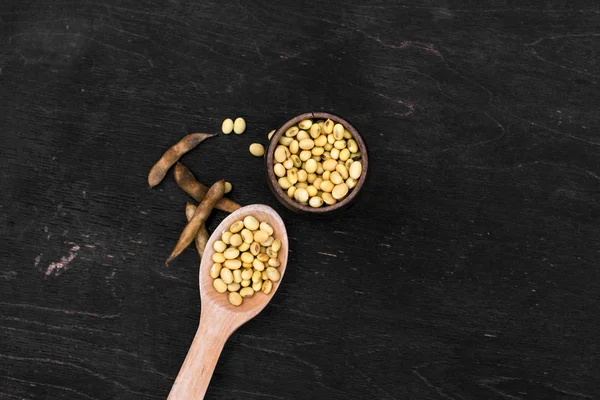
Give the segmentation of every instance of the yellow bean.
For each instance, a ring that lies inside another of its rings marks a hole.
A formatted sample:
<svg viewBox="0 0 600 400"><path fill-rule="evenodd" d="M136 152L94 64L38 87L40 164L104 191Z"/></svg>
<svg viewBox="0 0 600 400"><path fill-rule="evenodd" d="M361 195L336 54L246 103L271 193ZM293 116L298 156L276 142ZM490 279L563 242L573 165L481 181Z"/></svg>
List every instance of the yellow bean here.
<svg viewBox="0 0 600 400"><path fill-rule="evenodd" d="M327 134L327 140L328 144L334 145L333 144L335 143L335 136L334 138L333 134L329 134L328 136Z"/></svg>
<svg viewBox="0 0 600 400"><path fill-rule="evenodd" d="M342 140L344 136L344 130L345 130L343 125L338 123L334 125L333 132L334 138L337 140Z"/></svg>
<svg viewBox="0 0 600 400"><path fill-rule="evenodd" d="M242 304L243 300L241 296L238 292L230 292L228 297L231 304L235 306L239 306Z"/></svg>
<svg viewBox="0 0 600 400"><path fill-rule="evenodd" d="M224 253L223 253L226 259L228 260L232 260L238 257L240 253L238 249L236 248L231 247L227 249L226 249Z"/></svg>
<svg viewBox="0 0 600 400"><path fill-rule="evenodd" d="M241 272L241 274L242 280L251 280L253 274L253 270L251 269L245 269L245 270Z"/></svg>
<svg viewBox="0 0 600 400"><path fill-rule="evenodd" d="M320 186L320 188L323 192L327 192L328 193L332 192L334 185L332 182L328 181L323 181Z"/></svg>
<svg viewBox="0 0 600 400"><path fill-rule="evenodd" d="M216 252L220 253L224 252L227 248L227 245L223 242L224 241L218 240L214 242L213 247L213 248Z"/></svg>
<svg viewBox="0 0 600 400"><path fill-rule="evenodd" d="M304 165L304 170L308 173L314 173L317 171L318 165L317 161L313 160L314 159L309 159L308 161L307 159L305 166Z"/></svg>
<svg viewBox="0 0 600 400"><path fill-rule="evenodd" d="M289 146L294 139L289 137L283 136L279 139L278 143L281 145L285 146Z"/></svg>
<svg viewBox="0 0 600 400"><path fill-rule="evenodd" d="M255 242L251 244L250 248L250 252L253 256L257 256L258 255L260 251L260 244Z"/></svg>
<svg viewBox="0 0 600 400"><path fill-rule="evenodd" d="M261 289L264 294L267 295L271 292L273 285L272 281L268 280L264 280L262 284L262 285Z"/></svg>
<svg viewBox="0 0 600 400"><path fill-rule="evenodd" d="M227 285L222 279L218 278L213 281L213 286L218 293L225 293L227 290Z"/></svg>
<svg viewBox="0 0 600 400"><path fill-rule="evenodd" d="M333 205L337 203L337 200L330 194L332 193L323 192L321 196L325 203L329 205Z"/></svg>
<svg viewBox="0 0 600 400"><path fill-rule="evenodd" d="M260 230L267 232L270 236L271 235L274 233L274 230L272 226L266 222L261 222L259 226Z"/></svg>
<svg viewBox="0 0 600 400"><path fill-rule="evenodd" d="M291 185L295 185L298 181L298 178L297 171L294 167L293 169L289 169L287 172L287 178Z"/></svg>
<svg viewBox="0 0 600 400"><path fill-rule="evenodd" d="M242 134L245 131L246 127L246 123L244 119L240 117L237 117L234 122L233 129L234 133L238 134Z"/></svg>
<svg viewBox="0 0 600 400"><path fill-rule="evenodd" d="M254 156L258 157L262 157L264 155L265 151L264 147L262 144L256 143L252 143L249 148L250 153Z"/></svg>
<svg viewBox="0 0 600 400"><path fill-rule="evenodd" d="M270 258L268 262L268 265L272 267L278 267L280 266L280 262L276 259L274 258Z"/></svg>
<svg viewBox="0 0 600 400"><path fill-rule="evenodd" d="M245 242L238 246L238 250L241 252L245 252L249 249L250 245L249 243Z"/></svg>
<svg viewBox="0 0 600 400"><path fill-rule="evenodd" d="M359 179L362 173L362 163L359 161L355 161L350 165L349 172L350 177L356 180Z"/></svg>
<svg viewBox="0 0 600 400"><path fill-rule="evenodd" d="M260 291L262 286L262 278L260 281L252 283L252 289L256 292Z"/></svg>
<svg viewBox="0 0 600 400"><path fill-rule="evenodd" d="M344 139L352 139L353 136L352 135L346 128L344 131Z"/></svg>
<svg viewBox="0 0 600 400"><path fill-rule="evenodd" d="M218 263L222 263L226 260L223 254L224 253L219 253L215 252L214 254L213 252L212 258L213 262Z"/></svg>
<svg viewBox="0 0 600 400"><path fill-rule="evenodd" d="M320 190L320 186L323 181L323 180L320 176L313 181L312 185L319 190Z"/></svg>
<svg viewBox="0 0 600 400"><path fill-rule="evenodd" d="M308 201L309 197L307 190L303 188L300 188L299 190L298 188L294 194L294 197L297 201L301 203L305 203Z"/></svg>
<svg viewBox="0 0 600 400"><path fill-rule="evenodd" d="M279 163L283 163L284 161L288 159L291 154L288 148L284 146L279 146L275 149L274 156L275 160Z"/></svg>
<svg viewBox="0 0 600 400"><path fill-rule="evenodd" d="M308 138L306 139L302 139L299 143L299 147L304 150L308 150L312 149L315 145L314 141L312 139Z"/></svg>
<svg viewBox="0 0 600 400"><path fill-rule="evenodd" d="M272 248L268 248L266 251L266 254L271 258L277 258L278 256L278 252L273 250Z"/></svg>
<svg viewBox="0 0 600 400"><path fill-rule="evenodd" d="M242 271L239 269L232 271L233 275L234 283L241 283L242 279Z"/></svg>
<svg viewBox="0 0 600 400"><path fill-rule="evenodd" d="M317 197L312 197L309 202L309 205L314 208L316 208L321 207L323 203L323 199L321 197L315 196Z"/></svg>
<svg viewBox="0 0 600 400"><path fill-rule="evenodd" d="M336 148L333 148L329 153L331 158L336 160L338 159L340 154L340 150Z"/></svg>
<svg viewBox="0 0 600 400"><path fill-rule="evenodd" d="M220 277L223 282L227 284L229 284L233 282L233 276L232 271L226 268L222 268L220 272Z"/></svg>
<svg viewBox="0 0 600 400"><path fill-rule="evenodd" d="M328 134L332 133L334 127L334 123L332 120L328 119L324 122L324 131L327 135Z"/></svg>
<svg viewBox="0 0 600 400"><path fill-rule="evenodd" d="M307 187L306 190L307 191L309 196L312 197L316 196L318 192L318 189L313 185L311 185Z"/></svg>
<svg viewBox="0 0 600 400"><path fill-rule="evenodd" d="M267 275L269 279L270 280L274 282L278 281L280 278L280 273L277 268L272 267L268 267L270 268L267 268Z"/></svg>
<svg viewBox="0 0 600 400"><path fill-rule="evenodd" d="M298 156L294 154L289 158L292 160L294 167L298 168L301 167L302 163L302 162Z"/></svg>
<svg viewBox="0 0 600 400"><path fill-rule="evenodd" d="M311 153L316 156L320 156L324 154L324 152L325 152L323 147L314 147L313 149L312 147Z"/></svg>
<svg viewBox="0 0 600 400"><path fill-rule="evenodd" d="M275 239L272 244L271 247L273 251L279 251L281 247L282 243L281 240L277 239Z"/></svg>
<svg viewBox="0 0 600 400"><path fill-rule="evenodd" d="M293 198L294 192L295 194L296 187L294 186L290 186L287 191L287 194L289 198Z"/></svg>
<svg viewBox="0 0 600 400"><path fill-rule="evenodd" d="M348 179L349 175L348 169L342 164L338 164L336 167L336 170L341 176L344 180Z"/></svg>
<svg viewBox="0 0 600 400"><path fill-rule="evenodd" d="M266 270L265 270L260 273L262 274L261 277L263 281L268 279L268 276Z"/></svg>
<svg viewBox="0 0 600 400"><path fill-rule="evenodd" d="M310 173L308 174L307 175L307 182L311 184L317 179L317 175L314 173Z"/></svg>
<svg viewBox="0 0 600 400"><path fill-rule="evenodd" d="M294 164L291 158L287 158L283 163L284 168L287 170L294 168ZM287 172L286 173L287 175Z"/></svg>
<svg viewBox="0 0 600 400"><path fill-rule="evenodd" d="M220 276L220 272L222 268L222 264L218 263L213 263L213 265L211 266L209 274L214 279L218 278Z"/></svg>
<svg viewBox="0 0 600 400"><path fill-rule="evenodd" d="M243 221L236 221L229 227L230 232L235 233L240 232L243 228L244 226Z"/></svg>
<svg viewBox="0 0 600 400"><path fill-rule="evenodd" d="M274 240L275 239L271 236L269 236L268 239L262 242L261 241L261 246L266 247L270 246Z"/></svg>
<svg viewBox="0 0 600 400"><path fill-rule="evenodd" d="M346 161L350 158L350 152L348 148L344 148L346 149L342 149L339 154L339 158L340 160L345 162Z"/></svg>
<svg viewBox="0 0 600 400"><path fill-rule="evenodd" d="M264 262L257 259L254 259L252 264L254 269L257 271L263 271L265 268Z"/></svg>
<svg viewBox="0 0 600 400"><path fill-rule="evenodd" d="M253 241L253 235L251 231L249 229L245 228L240 232L242 240L246 243L252 243Z"/></svg>
<svg viewBox="0 0 600 400"><path fill-rule="evenodd" d="M310 119L305 119L298 123L298 127L303 130L305 130L310 129L313 124L312 120Z"/></svg>
<svg viewBox="0 0 600 400"><path fill-rule="evenodd" d="M254 232L254 241L259 243L263 242L268 239L269 235L268 233L261 230L259 230Z"/></svg>
<svg viewBox="0 0 600 400"><path fill-rule="evenodd" d="M240 283L232 282L234 283L229 284L228 287L228 291L232 292L236 292L240 290Z"/></svg>
<svg viewBox="0 0 600 400"><path fill-rule="evenodd" d="M358 183L355 179L351 178L348 178L346 181L346 183L350 189L354 188L357 184Z"/></svg>
<svg viewBox="0 0 600 400"><path fill-rule="evenodd" d="M245 252L241 254L240 258L243 264L244 263L252 263L254 259L254 256L249 252Z"/></svg>
<svg viewBox="0 0 600 400"><path fill-rule="evenodd" d="M274 165L274 172L276 176L281 177L285 176L286 174L286 170L282 163L278 163Z"/></svg>
<svg viewBox="0 0 600 400"><path fill-rule="evenodd" d="M324 171L324 169L322 163L319 162L318 165L317 170L315 171L318 175L323 173Z"/></svg>
<svg viewBox="0 0 600 400"><path fill-rule="evenodd" d="M257 259L263 263L268 261L269 257L267 254L261 252L256 258Z"/></svg>
<svg viewBox="0 0 600 400"><path fill-rule="evenodd" d="M346 148L346 141L344 140L337 140L339 141L335 141L333 145L335 146L333 147L340 150Z"/></svg>
<svg viewBox="0 0 600 400"><path fill-rule="evenodd" d="M308 173L305 170L301 169L303 170L299 170L297 174L298 176L298 182L306 182L308 177Z"/></svg>
<svg viewBox="0 0 600 400"><path fill-rule="evenodd" d="M324 171L322 175L321 175L323 180L326 181L330 180L330 176L331 172L329 171Z"/></svg>
<svg viewBox="0 0 600 400"><path fill-rule="evenodd" d="M258 282L262 280L262 276L261 272L262 271L256 270L253 274L251 279L253 283Z"/></svg>
<svg viewBox="0 0 600 400"><path fill-rule="evenodd" d="M304 139L310 138L310 136L306 131L302 130L300 130L296 138L299 142L300 141Z"/></svg>
<svg viewBox="0 0 600 400"><path fill-rule="evenodd" d="M312 152L309 150L302 150L299 155L300 160L303 162L307 161L308 160L312 157Z"/></svg>
<svg viewBox="0 0 600 400"><path fill-rule="evenodd" d="M232 185L231 183L226 181L225 184L225 193L230 193L232 190Z"/></svg>
<svg viewBox="0 0 600 400"><path fill-rule="evenodd" d="M347 146L348 150L352 153L357 153L359 148L357 142L353 139L351 139L347 141Z"/></svg>
<svg viewBox="0 0 600 400"><path fill-rule="evenodd" d="M297 135L299 131L298 127L296 126L292 126L286 130L285 135L287 137L293 137Z"/></svg>
<svg viewBox="0 0 600 400"><path fill-rule="evenodd" d="M252 269L252 264L250 263L242 263L242 267L246 269Z"/></svg>
<svg viewBox="0 0 600 400"><path fill-rule="evenodd" d="M332 159L328 159L323 162L323 169L326 171L334 171L337 165L337 161Z"/></svg>
<svg viewBox="0 0 600 400"><path fill-rule="evenodd" d="M243 221L243 225L248 229L251 231L257 230L258 229L260 224L258 220L254 217L252 216L246 216Z"/></svg>
<svg viewBox="0 0 600 400"><path fill-rule="evenodd" d="M254 289L249 287L245 287L241 289L239 293L242 298L252 297L256 291L252 290Z"/></svg>
<svg viewBox="0 0 600 400"><path fill-rule="evenodd" d="M288 177L282 177L278 179L278 183L281 188L285 190L289 189L292 185L288 179L286 178Z"/></svg>
<svg viewBox="0 0 600 400"><path fill-rule="evenodd" d="M229 231L224 231L221 237L221 240L226 244L230 244L230 239L233 234L233 233Z"/></svg>
<svg viewBox="0 0 600 400"><path fill-rule="evenodd" d="M222 132L225 134L230 134L233 130L233 128L234 124L232 119L230 118L226 118L222 123Z"/></svg>
<svg viewBox="0 0 600 400"><path fill-rule="evenodd" d="M276 131L277 130L273 130L271 131L270 131L268 135L268 139L271 140Z"/></svg>
<svg viewBox="0 0 600 400"><path fill-rule="evenodd" d="M315 146L322 147L326 145L327 143L327 137L324 135L320 135L322 136L317 137L314 141Z"/></svg>
<svg viewBox="0 0 600 400"><path fill-rule="evenodd" d="M330 176L330 180L333 184L338 185L345 181L344 180L341 175L338 171L333 171Z"/></svg>
<svg viewBox="0 0 600 400"><path fill-rule="evenodd" d="M238 233L233 234L230 239L230 244L235 247L240 246L243 242L243 240L240 234Z"/></svg>
<svg viewBox="0 0 600 400"><path fill-rule="evenodd" d="M307 186L308 188L308 183L304 182L298 182L296 185L296 190L299 189L306 189Z"/></svg>
<svg viewBox="0 0 600 400"><path fill-rule="evenodd" d="M327 151L331 151L333 149L333 145L329 143L328 143L324 145L324 149Z"/></svg>
<svg viewBox="0 0 600 400"><path fill-rule="evenodd" d="M298 140L294 140L290 143L289 148L290 152L293 154L297 154L299 151L299 144Z"/></svg>
<svg viewBox="0 0 600 400"><path fill-rule="evenodd" d="M237 259L228 259L230 260L226 260L223 264L227 269L233 270L241 268L242 263L241 260Z"/></svg>
<svg viewBox="0 0 600 400"><path fill-rule="evenodd" d="M249 279L247 280L242 280L241 285L243 287L247 287L251 285L251 280Z"/></svg>
<svg viewBox="0 0 600 400"><path fill-rule="evenodd" d="M349 189L347 184L343 183L342 183L335 186L332 191L332 196L337 200L339 200L343 198L347 195Z"/></svg>
<svg viewBox="0 0 600 400"><path fill-rule="evenodd" d="M321 134L321 128L319 124L313 124L310 128L310 136L314 139L318 138Z"/></svg>

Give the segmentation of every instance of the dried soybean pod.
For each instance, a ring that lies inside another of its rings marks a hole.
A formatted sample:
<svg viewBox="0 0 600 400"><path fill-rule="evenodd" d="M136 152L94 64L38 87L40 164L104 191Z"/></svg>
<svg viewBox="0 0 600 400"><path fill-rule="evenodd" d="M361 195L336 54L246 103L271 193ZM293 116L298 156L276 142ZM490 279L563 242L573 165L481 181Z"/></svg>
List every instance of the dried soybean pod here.
<svg viewBox="0 0 600 400"><path fill-rule="evenodd" d="M202 224L195 238L195 243L197 251L200 257L201 258L209 238L209 234L206 228L205 224ZM187 202L186 207L186 217L189 222L193 216L196 209L196 206L190 202Z"/></svg>
<svg viewBox="0 0 600 400"><path fill-rule="evenodd" d="M182 163L178 162L174 168L174 175L178 186L197 201L202 202L206 196L209 188L197 181L191 172ZM239 204L227 198L221 198L214 207L220 210L231 213L242 207Z"/></svg>
<svg viewBox="0 0 600 400"><path fill-rule="evenodd" d="M199 144L206 139L215 136L215 134L194 133L186 136L168 150L162 156L151 169L148 176L148 183L151 188L159 184L163 179L171 166L173 166L179 159L182 155L193 149Z"/></svg>
<svg viewBox="0 0 600 400"><path fill-rule="evenodd" d="M165 263L168 267L168 263L179 255L195 238L200 228L204 223L210 214L217 201L223 197L225 188L225 181L221 180L212 185L205 198L196 209L193 216L184 229L173 251Z"/></svg>

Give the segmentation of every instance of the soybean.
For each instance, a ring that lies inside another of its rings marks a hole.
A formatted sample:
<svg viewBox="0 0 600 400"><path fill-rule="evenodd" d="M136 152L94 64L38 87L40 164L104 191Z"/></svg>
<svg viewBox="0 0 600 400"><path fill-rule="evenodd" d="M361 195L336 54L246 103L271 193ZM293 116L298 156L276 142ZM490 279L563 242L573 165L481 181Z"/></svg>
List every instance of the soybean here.
<svg viewBox="0 0 600 400"><path fill-rule="evenodd" d="M239 117L234 121L233 128L234 133L238 134L242 134L245 131L246 127L246 123L244 119L240 117Z"/></svg>
<svg viewBox="0 0 600 400"><path fill-rule="evenodd" d="M263 145L258 143L253 143L249 146L249 150L252 155L257 157L261 157L264 155L265 151L265 150Z"/></svg>
<svg viewBox="0 0 600 400"><path fill-rule="evenodd" d="M225 134L230 134L233 130L234 123L232 119L230 118L226 118L222 123L222 132Z"/></svg>

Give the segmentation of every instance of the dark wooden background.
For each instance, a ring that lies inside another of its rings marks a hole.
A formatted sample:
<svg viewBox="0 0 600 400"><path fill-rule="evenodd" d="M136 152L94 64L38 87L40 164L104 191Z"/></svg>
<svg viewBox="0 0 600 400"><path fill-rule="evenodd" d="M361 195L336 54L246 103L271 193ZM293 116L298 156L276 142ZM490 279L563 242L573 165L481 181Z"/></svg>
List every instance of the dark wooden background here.
<svg viewBox="0 0 600 400"><path fill-rule="evenodd" d="M249 124L245 135L217 136L182 159L204 184L224 177L235 185L231 198L243 204L264 203L275 207L286 221L291 241L291 258L283 285L264 312L233 335L223 351L206 398L214 399L596 399L600 397L600 276L600 89L600 5L593 1L505 2L425 1L319 2L221 1L78 1L6 0L0 10L0 399L165 399L194 335L199 315L197 256L193 247L167 269L163 264L185 223L184 206L188 199L169 177L154 190L147 189L147 172L164 150L188 132L219 132L222 119L242 115ZM296 114L319 109L347 117L364 136L370 149L371 175L359 204L336 219L316 220L291 214L276 202L266 185L263 162L249 155L247 148ZM208 227L213 229L225 215L215 211Z"/></svg>

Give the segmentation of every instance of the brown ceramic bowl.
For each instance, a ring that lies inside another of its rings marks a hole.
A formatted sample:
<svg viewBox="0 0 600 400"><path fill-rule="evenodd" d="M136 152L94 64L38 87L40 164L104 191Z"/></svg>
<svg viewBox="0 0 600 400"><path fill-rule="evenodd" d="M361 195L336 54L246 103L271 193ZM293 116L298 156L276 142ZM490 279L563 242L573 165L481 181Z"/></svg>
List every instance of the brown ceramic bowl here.
<svg viewBox="0 0 600 400"><path fill-rule="evenodd" d="M292 211L302 213L322 215L343 209L350 205L357 196L363 185L366 179L368 171L368 153L363 139L354 127L347 121L335 115L323 112L313 112L299 115L289 120L277 130L271 140L267 150L266 159L267 180L271 190L280 203ZM343 200L333 205L314 208L307 205L303 205L288 197L286 192L278 185L278 179L273 170L274 162L274 152L280 139L284 134L288 128L305 119L321 119L325 120L330 119L337 123L341 123L353 136L359 146L359 150L362 154L361 161L363 165L362 174L357 184Z"/></svg>

